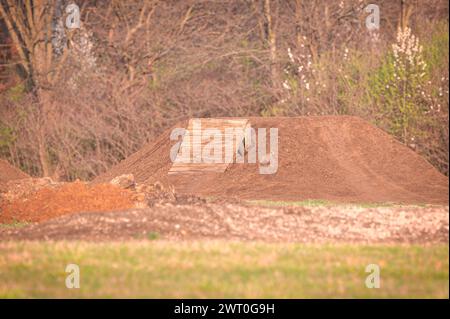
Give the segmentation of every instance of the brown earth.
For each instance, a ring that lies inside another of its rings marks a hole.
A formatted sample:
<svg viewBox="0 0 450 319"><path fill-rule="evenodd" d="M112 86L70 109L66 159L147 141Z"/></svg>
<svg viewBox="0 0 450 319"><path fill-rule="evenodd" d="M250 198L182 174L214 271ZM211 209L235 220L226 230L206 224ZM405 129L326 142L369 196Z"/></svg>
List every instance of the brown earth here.
<svg viewBox="0 0 450 319"><path fill-rule="evenodd" d="M23 222L39 222L63 215L76 213L84 211L102 211L121 210L136 207L132 192L110 184L102 184L90 185L80 182L74 182L51 187L45 187L38 190L31 194L10 200L3 200L0 204L0 223Z"/></svg>
<svg viewBox="0 0 450 319"><path fill-rule="evenodd" d="M160 183L150 184L136 184L132 175L117 176L111 183L103 184L94 184L78 181L71 183L54 182L49 178L30 178L10 181L6 184L8 188L5 192L0 192L0 223L25 222L41 222L64 215L82 212L97 211L107 212L132 208L138 208L151 207L155 205L168 203L177 204L204 204L207 200L191 195L173 193L173 189L166 189Z"/></svg>
<svg viewBox="0 0 450 319"><path fill-rule="evenodd" d="M250 240L277 242L332 243L346 242L351 243L418 243L422 244L449 243L449 214L448 207L392 207L366 208L352 206L272 208L237 204L226 204L206 203L208 204L184 205L165 204L143 209L136 209L106 213L82 213L63 216L41 223L20 228L0 227L0 241L9 240L86 240L91 241L130 240L201 240L205 239Z"/></svg>
<svg viewBox="0 0 450 319"><path fill-rule="evenodd" d="M6 182L10 180L14 180L19 179L31 177L17 168L9 164L7 161L0 159L0 182Z"/></svg>
<svg viewBox="0 0 450 319"><path fill-rule="evenodd" d="M153 183L157 181L174 188L177 193L186 194L190 193L202 196L223 196L244 199L258 199L299 201L309 199L320 199L332 201L353 203L358 202L417 204L448 204L448 178L440 173L423 158L381 130L359 118L347 116L325 116L321 117L273 118L249 118L253 128L278 128L279 136L278 173L271 175L260 175L258 169L258 164L231 164L225 173L210 173L179 175L167 175L172 164L169 156L171 147L176 143L169 139L171 129L167 130L158 140L145 146L139 151L95 179L94 182L107 182L119 175L132 173L139 183ZM174 127L186 128L187 121Z"/></svg>
<svg viewBox="0 0 450 319"><path fill-rule="evenodd" d="M8 163L7 161L0 159L0 191L1 191L6 188L6 184L8 181L21 179L30 177L30 176L18 169Z"/></svg>

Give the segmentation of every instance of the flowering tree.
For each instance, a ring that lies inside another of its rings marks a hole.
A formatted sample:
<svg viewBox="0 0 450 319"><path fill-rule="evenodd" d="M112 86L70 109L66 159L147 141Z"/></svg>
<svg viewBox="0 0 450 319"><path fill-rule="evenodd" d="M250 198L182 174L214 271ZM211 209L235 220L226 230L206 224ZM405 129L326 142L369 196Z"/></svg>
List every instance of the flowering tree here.
<svg viewBox="0 0 450 319"><path fill-rule="evenodd" d="M382 109L379 120L382 122L387 120L390 124L392 133L402 138L404 143L411 143L415 139L414 127L416 123L426 111L426 107L422 100L422 94L427 74L427 66L424 60L423 53L423 49L419 42L419 40L411 31L409 27L399 28L397 34L396 41L392 46L391 53L374 78L371 87L372 96L377 99L377 103Z"/></svg>

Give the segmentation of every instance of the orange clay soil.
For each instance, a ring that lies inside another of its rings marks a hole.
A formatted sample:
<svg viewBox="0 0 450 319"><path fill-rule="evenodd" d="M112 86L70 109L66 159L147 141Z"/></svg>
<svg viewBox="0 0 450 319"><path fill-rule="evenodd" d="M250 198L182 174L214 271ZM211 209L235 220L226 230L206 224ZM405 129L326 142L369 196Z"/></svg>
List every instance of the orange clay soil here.
<svg viewBox="0 0 450 319"><path fill-rule="evenodd" d="M278 128L279 141L278 170L274 175L259 175L258 164L231 164L224 173L209 173L178 175L167 175L171 166L170 149L176 142L169 139L171 129L167 130L159 139L146 145L140 150L105 173L97 177L94 182L107 182L118 175L132 173L138 183L144 183L160 181L164 185L172 185L178 194L189 193L202 196L234 197L241 199L257 199L298 201L310 199L317 199L348 203L442 204L448 205L448 178L439 172L422 157L381 130L360 118L348 116L318 116L314 117L279 118L248 118L253 128ZM174 127L186 128L187 120Z"/></svg>
<svg viewBox="0 0 450 319"><path fill-rule="evenodd" d="M0 204L0 223L9 223L17 221L24 222L39 222L63 215L80 212L94 212L118 210L133 208L134 204L131 191L123 189L113 185L107 184L88 185L82 182L66 183L57 188L44 188L39 190L29 197L15 200L11 202L6 201Z"/></svg>

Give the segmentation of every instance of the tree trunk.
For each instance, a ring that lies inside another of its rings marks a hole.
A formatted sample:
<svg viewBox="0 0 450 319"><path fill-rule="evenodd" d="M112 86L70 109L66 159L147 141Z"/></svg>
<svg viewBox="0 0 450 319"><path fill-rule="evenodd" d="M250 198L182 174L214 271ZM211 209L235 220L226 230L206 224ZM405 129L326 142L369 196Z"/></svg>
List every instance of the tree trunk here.
<svg viewBox="0 0 450 319"><path fill-rule="evenodd" d="M271 7L271 0L265 0L264 5L264 14L266 19L267 25L267 40L269 45L270 57L270 67L272 82L272 84L275 88L279 86L280 78L279 79L277 60L277 46L275 24L273 19L273 15Z"/></svg>
<svg viewBox="0 0 450 319"><path fill-rule="evenodd" d="M50 159L48 155L48 140L47 142L48 134L48 120L51 116L51 92L47 90L41 88L37 90L37 95L39 102L39 114L40 112L38 127L38 147L39 159L42 171L43 176L46 177L50 176L52 173L52 167Z"/></svg>

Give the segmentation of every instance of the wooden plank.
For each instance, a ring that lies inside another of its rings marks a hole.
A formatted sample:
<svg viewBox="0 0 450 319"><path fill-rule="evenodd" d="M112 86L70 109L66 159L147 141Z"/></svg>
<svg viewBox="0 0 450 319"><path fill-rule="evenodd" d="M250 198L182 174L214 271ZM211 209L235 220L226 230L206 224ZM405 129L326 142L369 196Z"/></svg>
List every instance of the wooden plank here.
<svg viewBox="0 0 450 319"><path fill-rule="evenodd" d="M246 123L247 124L248 120L239 120L235 121L231 120L227 120L205 119L201 119L201 120L195 119L191 119L188 124L188 128L192 129L195 122L198 120L202 128L216 128L220 129L230 127L228 128L235 127L244 127Z"/></svg>
<svg viewBox="0 0 450 319"><path fill-rule="evenodd" d="M224 172L228 166L228 164L226 163L217 163L213 164L201 163L182 163L184 164L179 163L178 165L173 165L169 172L169 174L187 173L210 172Z"/></svg>
<svg viewBox="0 0 450 319"><path fill-rule="evenodd" d="M192 148L196 147L203 148L203 146L212 143L212 148L221 148L222 152L222 161L225 161L225 141L230 140L233 142L233 156L236 142L235 138L241 134L234 131L237 129L242 129L242 138L245 138L245 128L249 126L249 119L229 118L224 119L214 118L201 119L199 118L194 118L189 120L187 131L189 131L191 147L191 152L190 157L193 162ZM188 163L174 162L168 173L171 174L192 174L204 172L223 172L226 170L230 163L203 163ZM223 137L219 140L215 140L210 136L205 138L202 136L205 129L218 129L221 133ZM202 159L205 160L215 161L213 156L207 156ZM227 132L227 129L234 129L233 132ZM194 124L196 120L200 125L196 124L194 130ZM180 150L184 147L182 144Z"/></svg>

